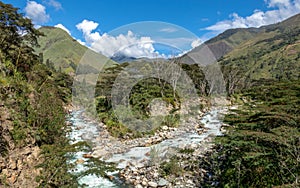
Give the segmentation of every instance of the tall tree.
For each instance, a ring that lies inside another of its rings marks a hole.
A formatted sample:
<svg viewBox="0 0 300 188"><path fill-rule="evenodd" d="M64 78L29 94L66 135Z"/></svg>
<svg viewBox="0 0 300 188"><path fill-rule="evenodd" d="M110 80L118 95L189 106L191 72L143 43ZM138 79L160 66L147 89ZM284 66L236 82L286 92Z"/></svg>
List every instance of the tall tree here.
<svg viewBox="0 0 300 188"><path fill-rule="evenodd" d="M6 4L0 1L0 61L3 61L5 59L10 60L15 65L17 69L20 69L25 71L29 69L32 64L33 63L38 60L38 56L32 52L35 50L31 47L38 46L37 38L43 34L36 29L35 29L33 24L30 19L26 18L23 14L18 12L19 9L14 7L10 4Z"/></svg>

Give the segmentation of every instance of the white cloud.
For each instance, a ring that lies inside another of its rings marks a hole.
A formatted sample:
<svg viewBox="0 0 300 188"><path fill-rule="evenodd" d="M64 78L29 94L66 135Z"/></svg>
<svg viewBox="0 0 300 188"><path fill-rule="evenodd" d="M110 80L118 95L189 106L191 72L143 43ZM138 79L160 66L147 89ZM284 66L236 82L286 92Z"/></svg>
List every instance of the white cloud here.
<svg viewBox="0 0 300 188"><path fill-rule="evenodd" d="M85 46L87 44L79 39L76 39L78 43L79 42L82 46L83 44Z"/></svg>
<svg viewBox="0 0 300 188"><path fill-rule="evenodd" d="M44 2L49 6L53 7L57 10L62 10L62 6L61 3L55 0L49 0Z"/></svg>
<svg viewBox="0 0 300 188"><path fill-rule="evenodd" d="M56 27L62 29L68 33L70 35L71 35L70 31L63 25L59 23L60 24L58 24L53 27Z"/></svg>
<svg viewBox="0 0 300 188"><path fill-rule="evenodd" d="M191 47L194 48L195 48L203 43L202 42L200 39L198 39L194 40L191 44Z"/></svg>
<svg viewBox="0 0 300 188"><path fill-rule="evenodd" d="M82 22L76 25L77 29L81 31L85 34L90 33L97 28L99 24L95 22L86 20L83 20Z"/></svg>
<svg viewBox="0 0 300 188"><path fill-rule="evenodd" d="M267 3L269 7L284 6L289 6L290 4L290 0L265 0L266 4Z"/></svg>
<svg viewBox="0 0 300 188"><path fill-rule="evenodd" d="M120 34L116 36L113 36L106 33L102 34L101 36L99 32L92 32L97 28L99 24L93 21L83 20L82 22L76 25L77 29L83 32L86 44L92 49L96 51L101 53L106 56L112 56L116 53L120 52L127 56L134 57L155 57L160 56L155 50L153 46L154 41L149 37L140 37L135 35L132 31L128 31L127 34Z"/></svg>
<svg viewBox="0 0 300 188"><path fill-rule="evenodd" d="M264 12L260 10L255 10L252 15L246 17L242 17L240 16L236 13L234 13L230 15L231 19L218 22L214 25L210 26L204 29L207 30L221 32L228 29L234 28L238 28L259 27L265 25L276 23L281 21L300 12L300 0L265 0L266 4L267 3L269 8L273 9L268 11Z"/></svg>
<svg viewBox="0 0 300 188"><path fill-rule="evenodd" d="M25 8L25 16L31 19L33 23L39 25L39 24L43 24L49 21L50 17L46 12L46 8L42 5L34 1L27 1L27 4Z"/></svg>

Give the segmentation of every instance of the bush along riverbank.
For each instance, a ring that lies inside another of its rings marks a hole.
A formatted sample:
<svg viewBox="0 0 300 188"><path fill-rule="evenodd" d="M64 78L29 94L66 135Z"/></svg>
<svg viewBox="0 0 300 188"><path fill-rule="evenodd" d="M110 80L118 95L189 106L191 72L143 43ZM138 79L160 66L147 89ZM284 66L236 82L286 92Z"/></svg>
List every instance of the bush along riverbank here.
<svg viewBox="0 0 300 188"><path fill-rule="evenodd" d="M1 43L0 48L0 173L0 187L77 187L76 177L68 172L69 167L66 162L67 160L66 153L74 149L69 143L65 135L66 121L66 112L64 108L70 101L72 79L67 75L48 67L41 62L43 58L42 54L36 55L32 47L38 46L37 38L43 34L35 29L30 19L24 17L17 9L10 5L0 2L0 18L1 24L0 39ZM20 33L26 33L26 35L20 35Z"/></svg>
<svg viewBox="0 0 300 188"><path fill-rule="evenodd" d="M225 136L218 138L215 145L213 152L207 153L205 158L200 158L200 166L204 168L207 172L202 183L204 186L225 187L299 187L300 161L300 107L300 80L293 81L278 82L263 86L258 86L250 89L240 94L233 95L232 98L239 107L238 109L232 109L230 113L225 116L225 122L230 125L226 130Z"/></svg>

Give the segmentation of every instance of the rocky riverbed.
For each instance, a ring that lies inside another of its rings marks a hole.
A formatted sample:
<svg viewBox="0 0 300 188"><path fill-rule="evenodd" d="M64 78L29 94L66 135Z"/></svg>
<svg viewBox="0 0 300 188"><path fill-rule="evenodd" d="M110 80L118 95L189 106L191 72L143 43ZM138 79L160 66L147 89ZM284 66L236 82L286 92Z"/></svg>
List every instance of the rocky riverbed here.
<svg viewBox="0 0 300 188"><path fill-rule="evenodd" d="M196 115L184 121L182 126L177 128L164 126L159 129L154 135L135 139L119 139L112 137L106 129L105 125L89 119L84 115L84 111L78 110L71 113L70 123L71 123L71 131L68 136L72 139L74 143L81 141L86 141L92 145L92 151L88 152L80 152L76 153L74 159L68 162L77 163L75 172L81 172L87 169L84 165L89 162L89 158L97 158L106 162L112 162L116 164L118 169L116 172L108 174L109 179L90 175L81 178L79 183L88 185L88 187L121 187L122 185L116 180L120 180L124 184L136 187L195 187L199 185L199 181L205 172L197 166L197 159L212 147L211 141L213 137L221 135L222 119L222 114L226 113L227 107L214 107L207 111L198 111ZM177 167L178 172L174 173Z"/></svg>

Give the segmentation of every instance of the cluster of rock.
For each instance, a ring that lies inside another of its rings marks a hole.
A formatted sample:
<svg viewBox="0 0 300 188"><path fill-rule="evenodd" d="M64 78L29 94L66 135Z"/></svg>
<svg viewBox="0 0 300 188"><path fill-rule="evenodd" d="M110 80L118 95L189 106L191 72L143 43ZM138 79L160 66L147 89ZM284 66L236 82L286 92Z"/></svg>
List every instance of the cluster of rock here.
<svg viewBox="0 0 300 188"><path fill-rule="evenodd" d="M107 129L105 124L101 123L99 125L99 129L101 129L98 136L96 137L93 136L93 133L86 133L82 136L84 140L93 140L94 144L92 155L93 157L98 158L106 159L110 158L114 154L123 153L134 147L147 147L152 145L157 144L167 139L170 139L181 135L185 133L198 132L196 133L201 134L206 130L199 122L204 114L208 111L208 107L202 110L202 111L198 110L195 116L186 119L182 118L181 121L181 126L177 127L173 127L163 126L156 131L154 135L145 136L141 138L131 139L126 139L126 135L124 139L119 139L111 136Z"/></svg>
<svg viewBox="0 0 300 188"><path fill-rule="evenodd" d="M41 169L42 168L36 168L34 167L42 161L39 157L40 150L39 148L35 146L36 147L28 147L20 149L17 148L11 151L10 151L8 159L6 161L4 158L0 157L0 163L1 181L5 182L7 185L16 187L21 186L18 182L22 182L22 186L29 187L37 186L38 185L34 178L35 177L39 175L40 175Z"/></svg>
<svg viewBox="0 0 300 188"><path fill-rule="evenodd" d="M13 129L13 118L10 114L8 109L4 105L1 101L0 103L0 152L1 150L0 159L0 187L5 185L9 187L37 187L38 185L35 178L41 174L41 168L37 168L35 167L43 161L39 155L40 151L40 148L34 144L34 140L29 137L25 139L26 144L27 143L26 147L18 146L12 137L9 131Z"/></svg>
<svg viewBox="0 0 300 188"><path fill-rule="evenodd" d="M141 187L168 187L172 184L170 182L160 176L160 174L158 171L158 167L155 166L138 168L133 166L127 166L127 167L119 172L119 175L122 180L124 180L125 184L129 184L133 185L138 188Z"/></svg>
<svg viewBox="0 0 300 188"><path fill-rule="evenodd" d="M123 169L119 173L119 177L127 184L133 185L137 188L150 187L157 187L174 188L172 187L181 188L186 188L199 187L200 182L206 172L205 170L200 168L197 160L205 153L211 150L212 146L211 137L209 137L200 143L196 144L191 144L184 147L185 148L180 148L181 150L192 151L187 153L183 152L179 152L174 153L173 157L175 157L180 165L180 167L183 171L181 175L177 175L171 174L163 176L161 172L163 171L162 167L162 163L156 165L152 165L138 167L135 165L130 163ZM170 159L163 159L160 161L170 162Z"/></svg>

